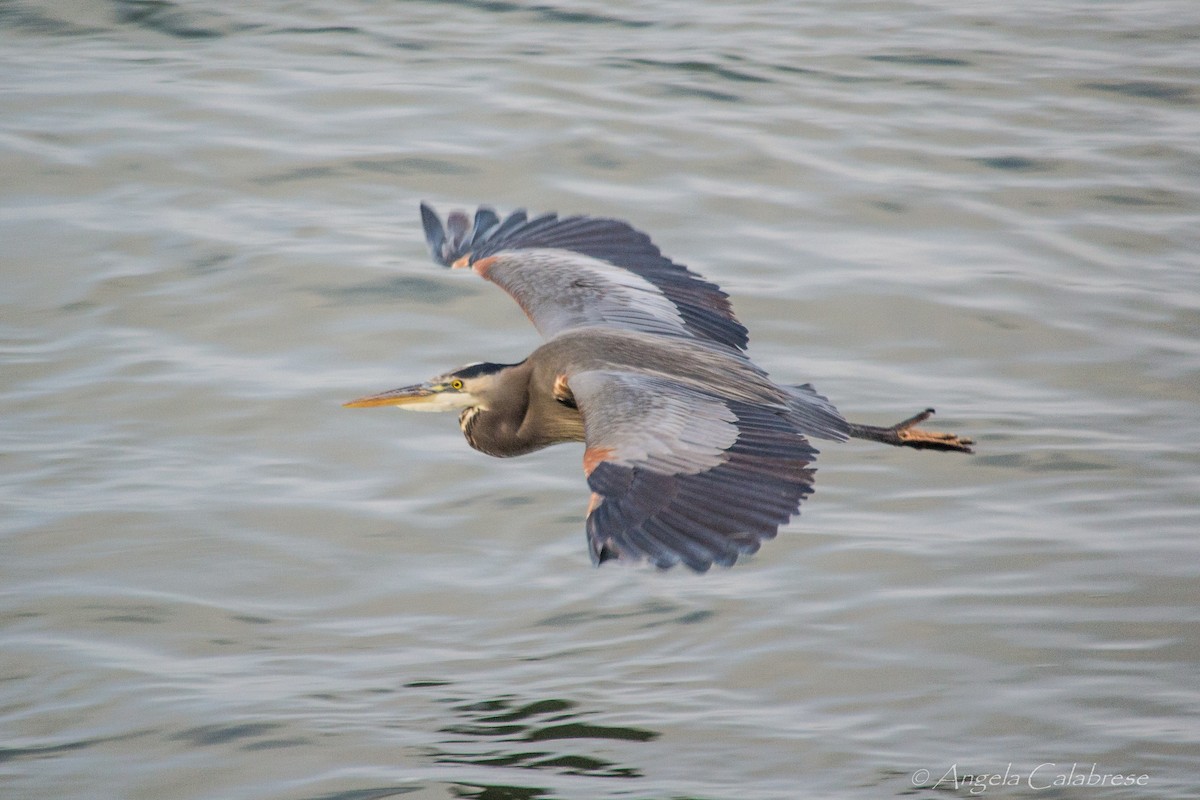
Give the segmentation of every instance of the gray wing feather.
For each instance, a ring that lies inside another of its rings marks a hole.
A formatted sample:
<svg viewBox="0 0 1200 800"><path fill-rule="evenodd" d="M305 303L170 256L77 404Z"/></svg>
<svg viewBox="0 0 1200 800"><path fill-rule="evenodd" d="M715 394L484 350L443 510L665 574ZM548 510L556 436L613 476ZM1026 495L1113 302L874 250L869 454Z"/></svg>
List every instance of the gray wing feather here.
<svg viewBox="0 0 1200 800"><path fill-rule="evenodd" d="M748 340L748 331L734 316L726 293L684 266L667 259L649 237L620 220L579 216L560 218L553 213L531 219L520 209L502 220L487 206L476 210L473 225L464 211L450 212L445 227L431 206L421 203L421 214L427 241L435 261L448 266L464 260L469 265L493 255L540 250L566 251L586 258L579 263L602 263L631 276L637 276L672 308L670 328L682 327L685 334L744 351ZM661 325L648 325L646 315L634 313L632 319L612 321L606 316L604 323L661 333ZM528 305L517 292L529 287L530 282L508 289L524 307ZM613 271L600 275L611 283Z"/></svg>
<svg viewBox="0 0 1200 800"><path fill-rule="evenodd" d="M593 560L647 560L664 570L680 562L699 572L715 564L732 565L741 554L754 552L797 512L800 503L812 490L816 451L797 429L788 407L753 403L710 394L660 376L626 372L588 371L569 376L568 382L584 421L588 483L596 497L586 523Z"/></svg>
<svg viewBox="0 0 1200 800"><path fill-rule="evenodd" d="M587 445L613 450L614 463L648 469L665 474L687 474L711 469L725 461L725 452L737 439L736 417L721 400L682 386L667 378L627 372L588 371L575 374L568 381L576 403L584 414Z"/></svg>
<svg viewBox="0 0 1200 800"><path fill-rule="evenodd" d="M603 325L665 335L690 336L686 323L676 306L644 278L603 261L566 250L533 249L522 251L503 251L487 266L486 277L515 298L542 335L549 338L571 329L595 325Z"/></svg>

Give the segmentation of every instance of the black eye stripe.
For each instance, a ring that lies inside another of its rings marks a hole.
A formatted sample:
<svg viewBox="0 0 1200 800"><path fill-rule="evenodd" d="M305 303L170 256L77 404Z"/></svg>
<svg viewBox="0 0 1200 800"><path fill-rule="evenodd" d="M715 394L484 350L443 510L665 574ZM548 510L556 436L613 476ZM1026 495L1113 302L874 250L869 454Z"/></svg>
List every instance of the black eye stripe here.
<svg viewBox="0 0 1200 800"><path fill-rule="evenodd" d="M507 365L487 362L464 366L450 374L450 379L470 379L483 375L494 374L504 368Z"/></svg>

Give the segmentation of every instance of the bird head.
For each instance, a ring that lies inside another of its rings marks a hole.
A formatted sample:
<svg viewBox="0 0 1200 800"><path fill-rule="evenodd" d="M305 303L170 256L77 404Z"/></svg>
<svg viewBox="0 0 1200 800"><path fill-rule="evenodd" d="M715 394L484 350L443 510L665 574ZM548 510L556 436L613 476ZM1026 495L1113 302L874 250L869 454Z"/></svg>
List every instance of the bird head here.
<svg viewBox="0 0 1200 800"><path fill-rule="evenodd" d="M482 362L468 365L421 383L355 399L343 404L346 408L358 408L390 405L409 410L426 412L453 411L468 408L488 408L487 398L497 383L497 376L510 365Z"/></svg>

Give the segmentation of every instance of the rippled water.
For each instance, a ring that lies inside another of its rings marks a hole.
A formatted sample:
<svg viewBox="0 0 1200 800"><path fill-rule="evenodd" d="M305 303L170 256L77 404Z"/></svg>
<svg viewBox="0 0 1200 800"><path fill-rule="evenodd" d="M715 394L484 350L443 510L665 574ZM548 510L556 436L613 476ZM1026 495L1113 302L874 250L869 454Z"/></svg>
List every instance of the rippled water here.
<svg viewBox="0 0 1200 800"><path fill-rule="evenodd" d="M1200 542L1200 7L1191 2L921 3L346 2L9 2L0 2L0 464L0 795L17 798L612 798L1177 797L1200 796ZM429 263L415 212L417 201L623 216L732 294L757 360L783 381L813 381L852 418L883 424L936 404L941 425L979 440L975 457L895 451L862 442L824 448L817 490L798 519L748 563L709 575L589 566L581 527L586 498L576 446L503 462L469 451L450 417L342 411L339 402L475 360L519 360L538 340L518 309L494 287ZM1117 773L1145 777L1142 786L1053 788L1054 781Z"/></svg>

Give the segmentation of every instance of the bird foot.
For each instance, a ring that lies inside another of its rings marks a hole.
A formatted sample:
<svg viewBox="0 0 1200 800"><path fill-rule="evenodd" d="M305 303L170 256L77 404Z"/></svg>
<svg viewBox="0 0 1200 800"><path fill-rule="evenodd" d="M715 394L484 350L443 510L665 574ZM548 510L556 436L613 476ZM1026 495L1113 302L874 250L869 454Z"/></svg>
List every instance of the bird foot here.
<svg viewBox="0 0 1200 800"><path fill-rule="evenodd" d="M935 414L931 408L889 427L883 427L850 423L850 437L872 440L892 445L911 447L917 449L928 449L972 453L973 440L956 434L925 430L915 427Z"/></svg>

